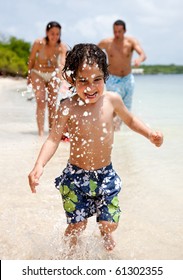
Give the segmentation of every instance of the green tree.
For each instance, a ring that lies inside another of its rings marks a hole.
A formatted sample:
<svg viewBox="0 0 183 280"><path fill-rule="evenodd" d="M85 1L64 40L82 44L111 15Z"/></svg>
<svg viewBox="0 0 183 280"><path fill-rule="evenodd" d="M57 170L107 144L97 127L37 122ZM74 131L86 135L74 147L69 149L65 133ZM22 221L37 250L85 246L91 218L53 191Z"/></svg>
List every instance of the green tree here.
<svg viewBox="0 0 183 280"><path fill-rule="evenodd" d="M5 75L20 76L25 77L27 76L28 66L27 68L28 59L30 51L31 44L15 37L11 37L7 40L1 36L0 43L0 73L1 75Z"/></svg>
<svg viewBox="0 0 183 280"><path fill-rule="evenodd" d="M139 68L143 68L144 70L144 74L161 74L159 73L164 74L183 74L183 66L181 65L169 64L171 65L143 65Z"/></svg>

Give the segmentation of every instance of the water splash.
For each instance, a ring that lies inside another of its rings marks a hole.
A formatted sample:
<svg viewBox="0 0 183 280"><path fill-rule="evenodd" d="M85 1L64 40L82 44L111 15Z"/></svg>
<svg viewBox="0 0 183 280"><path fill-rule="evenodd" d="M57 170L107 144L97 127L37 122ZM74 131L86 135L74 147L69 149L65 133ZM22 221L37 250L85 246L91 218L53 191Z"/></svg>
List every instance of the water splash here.
<svg viewBox="0 0 183 280"><path fill-rule="evenodd" d="M58 260L86 260L97 259L101 260L110 259L119 259L119 252L115 248L113 252L106 251L104 247L103 240L100 235L99 230L94 217L94 220L89 220L87 229L82 233L78 239L78 244L71 250L69 246L68 238L64 237L64 231L67 225L63 226L63 220L56 220L54 211L50 210L44 209L39 212L39 220L41 224L33 218L34 221L31 225L30 209L25 209L24 214L20 215L20 212L12 208L8 208L0 217L2 230L5 233L0 236L1 247L0 252L1 259L23 259ZM52 224L51 221L55 221ZM64 214L63 219L65 220Z"/></svg>

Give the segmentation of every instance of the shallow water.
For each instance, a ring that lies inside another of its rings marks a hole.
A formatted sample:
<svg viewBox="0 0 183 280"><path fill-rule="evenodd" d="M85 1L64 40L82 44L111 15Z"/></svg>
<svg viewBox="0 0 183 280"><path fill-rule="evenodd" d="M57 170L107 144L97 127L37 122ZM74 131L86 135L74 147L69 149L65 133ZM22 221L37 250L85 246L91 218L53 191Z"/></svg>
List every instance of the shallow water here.
<svg viewBox="0 0 183 280"><path fill-rule="evenodd" d="M68 250L68 246L63 238L63 234L66 227L65 217L59 192L54 187L53 180L66 165L69 151L69 143L64 143L60 145L55 155L45 168L37 194L32 194L29 189L27 176L32 168L43 141L38 139L35 118L35 101L27 101L27 95L22 92L26 89L25 80L0 79L0 147L1 155L0 159L1 191L0 222L0 259L115 259L182 259L183 255L183 190L182 186L183 178L182 172L183 160L182 138L183 134L183 96L182 92L183 84L183 79L181 75L160 76L136 76L136 87L133 106L133 111L148 124L156 129L162 130L165 137L164 145L160 148L156 148L147 140L131 131L123 125L122 131L115 134L115 139L112 158L114 167L122 179L123 187L120 196L120 202L122 213L119 226L114 235L117 245L112 254L105 251L94 217L90 218L86 230L80 238L78 246L74 254Z"/></svg>

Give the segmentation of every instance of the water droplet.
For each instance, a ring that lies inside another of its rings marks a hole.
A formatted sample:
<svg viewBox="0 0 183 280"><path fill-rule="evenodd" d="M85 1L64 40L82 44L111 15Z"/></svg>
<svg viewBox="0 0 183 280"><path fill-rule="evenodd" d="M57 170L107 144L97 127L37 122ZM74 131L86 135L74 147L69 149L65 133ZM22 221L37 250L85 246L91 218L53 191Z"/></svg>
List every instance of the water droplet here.
<svg viewBox="0 0 183 280"><path fill-rule="evenodd" d="M84 102L81 100L80 99L78 105L80 106L84 105Z"/></svg>
<svg viewBox="0 0 183 280"><path fill-rule="evenodd" d="M62 113L64 116L68 115L69 113L69 108L65 108Z"/></svg>
<svg viewBox="0 0 183 280"><path fill-rule="evenodd" d="M83 114L83 116L86 116L84 117L88 116L88 112L86 110Z"/></svg>

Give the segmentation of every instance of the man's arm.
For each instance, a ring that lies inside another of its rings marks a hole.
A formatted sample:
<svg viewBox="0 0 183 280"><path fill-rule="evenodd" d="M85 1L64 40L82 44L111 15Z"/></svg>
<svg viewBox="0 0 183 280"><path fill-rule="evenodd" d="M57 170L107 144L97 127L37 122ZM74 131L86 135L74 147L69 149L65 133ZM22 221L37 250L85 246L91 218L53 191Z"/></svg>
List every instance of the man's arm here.
<svg viewBox="0 0 183 280"><path fill-rule="evenodd" d="M145 58L147 58L145 53L143 49L138 41L139 40L133 39L133 50L135 50L138 54L139 55L138 58L137 58L133 61L133 65L137 67L144 61L147 59Z"/></svg>
<svg viewBox="0 0 183 280"><path fill-rule="evenodd" d="M98 48L99 47L102 49L108 50L107 49L109 43L109 39L108 38L106 39L101 40L98 44Z"/></svg>

